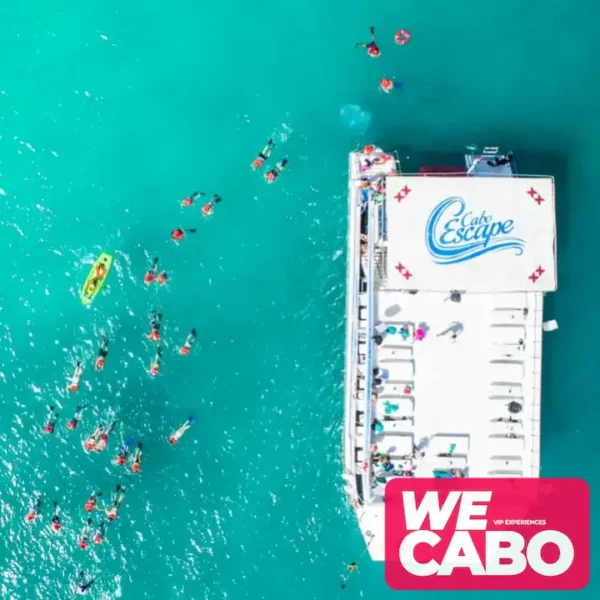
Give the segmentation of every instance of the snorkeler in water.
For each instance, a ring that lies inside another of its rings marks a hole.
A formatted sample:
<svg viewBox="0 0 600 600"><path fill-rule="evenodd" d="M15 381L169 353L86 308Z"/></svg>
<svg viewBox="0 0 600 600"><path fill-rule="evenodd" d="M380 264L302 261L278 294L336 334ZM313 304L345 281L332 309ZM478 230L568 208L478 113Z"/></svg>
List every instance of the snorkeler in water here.
<svg viewBox="0 0 600 600"><path fill-rule="evenodd" d="M55 406L48 406L48 414L46 422L43 428L43 432L46 434L53 434L55 429L55 425L59 414L55 412Z"/></svg>
<svg viewBox="0 0 600 600"><path fill-rule="evenodd" d="M142 456L143 444L140 442L137 447L132 458L131 472L136 473L141 473L141 460Z"/></svg>
<svg viewBox="0 0 600 600"><path fill-rule="evenodd" d="M96 491L94 490L89 497L84 506L84 510L87 512L91 512L97 508L97 498L102 496L102 492Z"/></svg>
<svg viewBox="0 0 600 600"><path fill-rule="evenodd" d="M30 502L30 507L27 513L25 518L26 522L32 522L36 520L40 516L41 512L42 501L42 497L37 491L34 495L34 500Z"/></svg>
<svg viewBox="0 0 600 600"><path fill-rule="evenodd" d="M112 432L116 424L116 421L113 421L109 427L108 430L104 431L100 434L99 438L96 442L94 449L97 452L101 452L105 450L107 446L109 436Z"/></svg>
<svg viewBox="0 0 600 600"><path fill-rule="evenodd" d="M150 324L151 328L151 332L147 336L149 340L154 341L160 341L160 331L162 318L162 314L157 312L153 310L151 313Z"/></svg>
<svg viewBox="0 0 600 600"><path fill-rule="evenodd" d="M82 415L83 411L86 407L85 405L81 406L77 406L73 418L67 422L67 428L71 430L75 430L82 419Z"/></svg>
<svg viewBox="0 0 600 600"><path fill-rule="evenodd" d="M185 207L190 207L198 196L203 196L205 192L197 192L197 191L182 200L181 205Z"/></svg>
<svg viewBox="0 0 600 600"><path fill-rule="evenodd" d="M189 355L192 346L196 340L197 332L193 327L190 333L185 340L184 345L180 348L179 353L182 355Z"/></svg>
<svg viewBox="0 0 600 600"><path fill-rule="evenodd" d="M83 442L84 449L89 452L94 450L105 428L105 424L100 424L88 439Z"/></svg>
<svg viewBox="0 0 600 600"><path fill-rule="evenodd" d="M81 595L87 594L92 585L96 582L93 578L86 578L84 571L80 571L77 582L76 581L75 590L76 594Z"/></svg>
<svg viewBox="0 0 600 600"><path fill-rule="evenodd" d="M87 549L89 545L89 540L90 526L92 522L92 518L89 518L84 525L77 543L78 547L83 550Z"/></svg>
<svg viewBox="0 0 600 600"><path fill-rule="evenodd" d="M61 530L62 526L60 522L59 514L60 510L57 501L53 501L54 508L54 512L51 521L50 527L53 532L57 533Z"/></svg>
<svg viewBox="0 0 600 600"><path fill-rule="evenodd" d="M114 462L116 465L121 466L126 464L128 459L129 454L129 450L134 440L134 436L130 436L124 443L121 448Z"/></svg>
<svg viewBox="0 0 600 600"><path fill-rule="evenodd" d="M251 169L255 170L262 167L264 163L270 156L275 144L272 139L269 139L268 143L262 151L256 157L251 164Z"/></svg>
<svg viewBox="0 0 600 600"><path fill-rule="evenodd" d="M101 544L104 540L105 535L106 531L106 528L108 524L105 520L101 521L95 533L93 538L93 542L96 544Z"/></svg>
<svg viewBox="0 0 600 600"><path fill-rule="evenodd" d="M216 193L211 200L207 204L203 205L202 210L202 214L205 216L209 216L213 214L215 205L221 202L222 198Z"/></svg>
<svg viewBox="0 0 600 600"><path fill-rule="evenodd" d="M369 56L374 58L379 57L381 53L375 41L375 32L374 27L371 26L370 29L371 40L369 43L361 42L356 43L355 47L360 47L366 49Z"/></svg>
<svg viewBox="0 0 600 600"><path fill-rule="evenodd" d="M68 391L74 392L78 391L79 386L79 382L83 371L82 363L79 359L76 364L74 373L72 377L71 382L67 387Z"/></svg>
<svg viewBox="0 0 600 600"><path fill-rule="evenodd" d="M118 511L124 499L125 495L125 489L119 484L117 484L115 492L112 495L112 504L110 509L105 509L105 512L109 520L116 520L118 515Z"/></svg>
<svg viewBox="0 0 600 600"><path fill-rule="evenodd" d="M108 354L108 348L109 342L108 338L104 335L102 335L101 340L101 344L99 349L97 358L95 364L95 369L98 371L103 371L105 364L105 360Z"/></svg>
<svg viewBox="0 0 600 600"><path fill-rule="evenodd" d="M274 182L277 178L283 171L288 162L288 158L284 158L282 161L275 164L274 168L268 171L264 174L265 180L270 184Z"/></svg>
<svg viewBox="0 0 600 600"><path fill-rule="evenodd" d="M160 346L158 346L156 352L155 356L152 362L149 370L149 374L154 377L158 375L160 370L161 362L162 350Z"/></svg>
<svg viewBox="0 0 600 600"><path fill-rule="evenodd" d="M186 431L196 422L194 418L190 416L181 427L172 434L169 438L169 442L173 445L177 444L177 443Z"/></svg>

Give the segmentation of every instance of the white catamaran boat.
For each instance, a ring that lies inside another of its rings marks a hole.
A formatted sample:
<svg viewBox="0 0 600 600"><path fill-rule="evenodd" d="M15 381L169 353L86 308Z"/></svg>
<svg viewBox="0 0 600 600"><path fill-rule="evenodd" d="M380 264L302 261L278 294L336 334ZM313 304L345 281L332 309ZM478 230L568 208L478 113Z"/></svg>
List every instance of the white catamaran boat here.
<svg viewBox="0 0 600 600"><path fill-rule="evenodd" d="M386 484L394 477L539 477L540 465L541 366L544 292L557 290L554 180L548 176L518 176L513 162L492 147L466 156L466 168L423 168L419 174L401 174L398 158L368 146L364 151L350 154L347 317L345 392L344 464L345 489L356 512L362 532L373 560L384 560L384 497Z"/></svg>

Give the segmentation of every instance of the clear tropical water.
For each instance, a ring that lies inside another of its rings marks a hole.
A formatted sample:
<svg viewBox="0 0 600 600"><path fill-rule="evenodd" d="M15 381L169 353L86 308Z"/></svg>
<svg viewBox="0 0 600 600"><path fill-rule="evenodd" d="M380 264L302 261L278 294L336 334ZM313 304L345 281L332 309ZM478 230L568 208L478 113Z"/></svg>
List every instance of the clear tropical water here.
<svg viewBox="0 0 600 600"><path fill-rule="evenodd" d="M398 149L409 168L431 151L458 152L469 142L513 147L521 171L556 175L559 227L559 293L548 299L547 314L561 325L544 346L543 475L584 476L596 490L600 473L592 460L598 417L596 386L598 363L594 332L599 327L597 261L600 243L594 227L600 214L595 168L599 160L597 2L511 1L496 4L405 1L392 6L351 1L330 3L197 3L190 0L86 3L25 1L0 8L0 50L4 58L0 83L0 248L6 264L0 288L0 497L1 596L12 599L69 598L69 584L81 567L98 580L89 597L147 599L336 599L345 565L359 556L364 545L340 490L347 152L367 140ZM84 518L82 506L93 487L108 493L118 480L128 488L120 519L108 529L107 543L85 553L74 546ZM105 290L88 311L77 294L96 254L110 250L116 261ZM364 559L343 595L347 598L391 598L381 566ZM270 135L278 142L273 158L290 157L289 168L271 187L247 166ZM150 309L163 311L165 350L161 377L153 381L146 373L153 351L145 339ZM145 444L143 473L136 477L109 464L121 438L133 434ZM79 438L113 416L120 422L106 454L86 456ZM212 219L202 219L198 208L182 210L178 201L195 189L224 197ZM172 277L166 289L145 288L141 277L155 254ZM352 47L374 24L383 55L377 62ZM22 519L33 491L45 494L44 520L30 527ZM107 367L100 375L91 369L101 331L112 339ZM87 363L80 392L69 396L64 387L77 357ZM175 449L165 439L191 413L199 421ZM51 499L59 500L65 532L57 537L48 531ZM61 415L54 437L41 434L47 404L55 404ZM199 344L190 358L176 355L190 327L198 328ZM407 88L388 97L377 90L382 75L397 77ZM70 433L64 426L78 402L88 404L80 430ZM199 228L177 248L168 234L176 226ZM413 39L403 49L392 44L395 29L409 28ZM594 578L583 596L598 596Z"/></svg>

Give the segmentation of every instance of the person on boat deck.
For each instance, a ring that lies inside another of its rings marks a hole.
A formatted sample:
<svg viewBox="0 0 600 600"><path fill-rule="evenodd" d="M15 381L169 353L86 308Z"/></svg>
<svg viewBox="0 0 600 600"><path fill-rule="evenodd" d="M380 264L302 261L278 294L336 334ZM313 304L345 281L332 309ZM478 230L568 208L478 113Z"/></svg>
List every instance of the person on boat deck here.
<svg viewBox="0 0 600 600"><path fill-rule="evenodd" d="M109 342L108 338L104 335L102 335L101 342L97 358L95 364L95 369L98 371L103 371L105 364L105 360L108 354L108 348Z"/></svg>
<svg viewBox="0 0 600 600"><path fill-rule="evenodd" d="M84 550L88 548L89 544L89 535L90 527L92 520L90 517L86 522L82 530L81 534L77 544L80 549Z"/></svg>
<svg viewBox="0 0 600 600"><path fill-rule="evenodd" d="M55 532L59 532L61 530L62 526L60 522L59 513L59 509L57 501L53 501L54 508L54 512L51 521L51 530Z"/></svg>
<svg viewBox="0 0 600 600"><path fill-rule="evenodd" d="M104 263L100 263L95 266L95 277L98 281L104 278L107 272L107 269L105 264Z"/></svg>
<svg viewBox="0 0 600 600"><path fill-rule="evenodd" d="M86 287L86 294L90 296L94 294L98 286L99 279L94 278L92 279L91 279Z"/></svg>
<svg viewBox="0 0 600 600"><path fill-rule="evenodd" d="M53 434L55 429L55 425L59 414L55 412L55 406L48 406L48 414L46 423L43 428L43 432L47 434Z"/></svg>
<svg viewBox="0 0 600 600"><path fill-rule="evenodd" d="M209 216L213 214L215 205L221 202L222 198L216 193L211 200L206 204L202 208L202 212L203 216Z"/></svg>
<svg viewBox="0 0 600 600"><path fill-rule="evenodd" d="M284 158L282 161L275 164L274 168L266 172L264 176L266 180L270 184L274 182L277 178L284 170L288 162L288 158Z"/></svg>
<svg viewBox="0 0 600 600"><path fill-rule="evenodd" d="M151 332L147 336L149 340L154 341L160 341L161 337L160 336L160 331L162 318L162 314L157 312L153 310L151 313L150 324L151 328Z"/></svg>
<svg viewBox="0 0 600 600"><path fill-rule="evenodd" d="M118 515L118 511L120 506L124 499L125 495L125 489L119 484L117 484L115 492L112 495L112 505L110 509L105 509L105 512L109 520L116 520Z"/></svg>
<svg viewBox="0 0 600 600"><path fill-rule="evenodd" d="M184 345L180 348L179 353L182 355L189 355L191 349L196 339L197 335L195 328L192 328L190 333L185 340Z"/></svg>
<svg viewBox="0 0 600 600"><path fill-rule="evenodd" d="M368 56L375 58L378 57L382 54L381 53L375 41L375 30L372 25L370 28L371 41L369 43L361 42L357 42L355 46L356 47L366 48Z"/></svg>
<svg viewBox="0 0 600 600"><path fill-rule="evenodd" d="M68 387L68 391L74 392L78 391L79 382L83 371L82 363L79 359L76 364L74 373L72 377L71 382Z"/></svg>
<svg viewBox="0 0 600 600"><path fill-rule="evenodd" d="M141 442L139 442L137 447L134 453L132 460L131 471L134 473L141 473L141 462L143 446Z"/></svg>
<svg viewBox="0 0 600 600"><path fill-rule="evenodd" d="M203 196L205 192L199 192L195 191L194 193L187 197L182 200L181 205L185 207L190 207L198 196Z"/></svg>
<svg viewBox="0 0 600 600"><path fill-rule="evenodd" d="M95 580L92 578L85 581L86 577L84 571L80 571L78 579L76 585L76 593L80 595L87 594L92 585L95 583Z"/></svg>
<svg viewBox="0 0 600 600"><path fill-rule="evenodd" d="M173 445L175 445L187 430L195 423L195 419L190 416L182 426L169 437L169 442Z"/></svg>
<svg viewBox="0 0 600 600"><path fill-rule="evenodd" d="M154 377L158 375L160 370L161 362L162 351L160 346L156 349L156 353L149 370L149 374Z"/></svg>
<svg viewBox="0 0 600 600"><path fill-rule="evenodd" d="M173 241L177 243L183 240L185 236L185 233L194 233L198 230L194 229L186 229L186 230L179 228L177 228L171 232L171 237Z"/></svg>
<svg viewBox="0 0 600 600"><path fill-rule="evenodd" d="M116 425L116 421L113 421L107 430L101 433L99 439L98 439L94 448L95 452L101 452L105 450L108 442L108 438L111 433Z"/></svg>
<svg viewBox="0 0 600 600"><path fill-rule="evenodd" d="M257 156L251 164L251 169L255 170L262 167L267 159L268 160L275 145L272 139L270 139L265 147Z"/></svg>
<svg viewBox="0 0 600 600"><path fill-rule="evenodd" d="M92 451L94 450L99 439L105 428L104 424L100 424L94 432L84 443L84 447L86 451Z"/></svg>
<svg viewBox="0 0 600 600"><path fill-rule="evenodd" d="M42 498L40 494L36 493L35 496L35 500L31 504L28 512L26 515L26 521L31 522L35 521L40 515L41 508L42 504Z"/></svg>
<svg viewBox="0 0 600 600"><path fill-rule="evenodd" d="M94 490L89 497L85 505L84 506L84 510L87 512L91 512L97 508L97 498L101 496L102 496L102 492L98 492Z"/></svg>
<svg viewBox="0 0 600 600"><path fill-rule="evenodd" d="M74 415L72 419L68 421L67 426L68 429L73 430L77 428L78 424L82 419L82 413L86 406L77 406Z"/></svg>
<svg viewBox="0 0 600 600"><path fill-rule="evenodd" d="M106 521L101 521L95 533L93 538L93 542L96 544L100 544L103 542L106 531L107 523Z"/></svg>
<svg viewBox="0 0 600 600"><path fill-rule="evenodd" d="M168 275L166 271L160 272L157 276L156 280L161 286L166 284L167 283Z"/></svg>
<svg viewBox="0 0 600 600"><path fill-rule="evenodd" d="M147 286L148 285L156 280L156 274L158 262L159 261L158 257L153 258L153 263L149 270L146 273L144 277L144 282Z"/></svg>
<svg viewBox="0 0 600 600"><path fill-rule="evenodd" d="M487 161L487 164L492 167L498 167L506 165L512 162L513 158L513 153L509 153L501 158L497 157L499 156L494 157L494 159L492 162L491 160Z"/></svg>

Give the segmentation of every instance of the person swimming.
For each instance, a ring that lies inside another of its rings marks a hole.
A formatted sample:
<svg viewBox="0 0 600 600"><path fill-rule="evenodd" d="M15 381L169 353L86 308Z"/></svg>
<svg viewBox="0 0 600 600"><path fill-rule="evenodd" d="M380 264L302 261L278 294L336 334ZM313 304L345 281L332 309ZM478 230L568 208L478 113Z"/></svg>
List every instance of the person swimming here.
<svg viewBox="0 0 600 600"><path fill-rule="evenodd" d="M54 432L57 419L59 416L59 414L55 412L55 406L48 406L48 414L46 422L42 430L46 434L53 434Z"/></svg>
<svg viewBox="0 0 600 600"><path fill-rule="evenodd" d="M105 360L108 354L108 348L109 342L108 338L104 335L102 335L101 340L101 344L99 349L97 358L95 364L95 369L98 371L103 371L105 364Z"/></svg>
<svg viewBox="0 0 600 600"><path fill-rule="evenodd" d="M35 521L39 517L41 513L42 501L42 497L39 493L35 493L33 502L30 501L30 507L27 513L25 518L26 522L31 522Z"/></svg>
<svg viewBox="0 0 600 600"><path fill-rule="evenodd" d="M101 544L104 540L104 539L106 532L107 522L103 520L104 521L101 521L95 533L93 538L93 542L96 544Z"/></svg>
<svg viewBox="0 0 600 600"><path fill-rule="evenodd" d="M141 473L141 460L142 456L143 444L140 442L137 447L132 458L131 472L136 473Z"/></svg>
<svg viewBox="0 0 600 600"><path fill-rule="evenodd" d="M169 442L173 445L177 444L177 443L186 431L196 422L194 418L190 416L182 426L169 437Z"/></svg>
<svg viewBox="0 0 600 600"><path fill-rule="evenodd" d="M162 314L157 312L153 310L151 313L150 321L151 331L147 336L149 340L154 341L160 341L161 337L160 336L160 331L162 318Z"/></svg>
<svg viewBox="0 0 600 600"><path fill-rule="evenodd" d="M274 168L266 172L264 176L266 181L270 184L274 182L277 178L283 171L288 162L288 158L284 158L282 161L275 164Z"/></svg>
<svg viewBox="0 0 600 600"><path fill-rule="evenodd" d="M113 421L107 430L102 432L100 436L95 445L94 450L97 452L101 452L105 450L107 446L109 436L113 430L116 424L116 421Z"/></svg>
<svg viewBox="0 0 600 600"><path fill-rule="evenodd" d="M185 233L196 233L197 229L185 229L177 228L171 232L171 237L174 242L178 243L184 239L185 235Z"/></svg>
<svg viewBox="0 0 600 600"><path fill-rule="evenodd" d="M91 578L86 580L86 577L84 571L80 571L77 582L76 583L75 590L77 594L82 595L87 594L92 585L95 583L95 579Z"/></svg>
<svg viewBox="0 0 600 600"><path fill-rule="evenodd" d="M190 207L198 196L202 196L205 195L204 192L199 192L195 191L194 193L187 197L182 200L181 205L185 207Z"/></svg>
<svg viewBox="0 0 600 600"><path fill-rule="evenodd" d="M163 271L157 275L156 281L161 285L165 285L167 283L168 275L166 271Z"/></svg>
<svg viewBox="0 0 600 600"><path fill-rule="evenodd" d="M94 432L83 444L85 450L89 452L94 450L99 439L103 432L105 428L104 424L100 424Z"/></svg>
<svg viewBox="0 0 600 600"><path fill-rule="evenodd" d="M158 257L153 258L153 263L149 270L146 273L144 277L144 282L147 286L156 280L156 274L158 262L159 261Z"/></svg>
<svg viewBox="0 0 600 600"><path fill-rule="evenodd" d="M58 504L56 500L53 501L54 508L54 512L51 521L50 528L54 533L58 533L62 528L60 521L59 514L60 510Z"/></svg>
<svg viewBox="0 0 600 600"><path fill-rule="evenodd" d="M97 498L102 496L102 492L98 492L94 490L89 497L84 506L84 510L87 512L91 512L97 509Z"/></svg>
<svg viewBox="0 0 600 600"><path fill-rule="evenodd" d="M179 353L182 355L189 355L191 349L196 339L197 335L195 328L192 328L190 333L185 340L184 345L180 348Z"/></svg>
<svg viewBox="0 0 600 600"><path fill-rule="evenodd" d="M77 543L78 547L83 550L87 549L89 545L89 537L90 527L92 520L90 517L86 522L81 532L80 537Z"/></svg>
<svg viewBox="0 0 600 600"><path fill-rule="evenodd" d="M209 216L213 214L213 212L214 206L222 201L222 198L217 194L215 194L211 200L206 204L202 207L202 214L205 216Z"/></svg>
<svg viewBox="0 0 600 600"><path fill-rule="evenodd" d="M381 53L375 41L375 29L371 26L370 28L371 40L369 43L361 42L356 43L355 47L360 47L366 49L369 56L374 58L379 57Z"/></svg>
<svg viewBox="0 0 600 600"><path fill-rule="evenodd" d="M267 159L268 160L275 145L272 139L270 139L265 147L257 156L251 163L251 169L255 170L262 167Z"/></svg>
<svg viewBox="0 0 600 600"><path fill-rule="evenodd" d="M118 511L124 499L125 495L125 489L119 484L117 484L115 492L112 495L112 505L110 509L105 509L105 512L109 520L116 520L118 515Z"/></svg>
<svg viewBox="0 0 600 600"><path fill-rule="evenodd" d="M76 362L75 370L72 377L71 381L67 388L68 391L74 392L78 391L80 379L83 371L82 363L81 359Z"/></svg>
<svg viewBox="0 0 600 600"><path fill-rule="evenodd" d="M116 465L121 466L126 464L128 459L129 453L129 449L134 441L134 437L130 436L125 442L122 446L114 462Z"/></svg>
<svg viewBox="0 0 600 600"><path fill-rule="evenodd" d="M156 352L155 356L152 362L149 370L149 374L154 377L158 375L160 370L161 362L162 350L160 346L158 346Z"/></svg>
<svg viewBox="0 0 600 600"><path fill-rule="evenodd" d="M86 407L85 405L81 406L77 406L73 418L66 424L67 428L71 430L75 430L82 419L82 415L83 411Z"/></svg>

